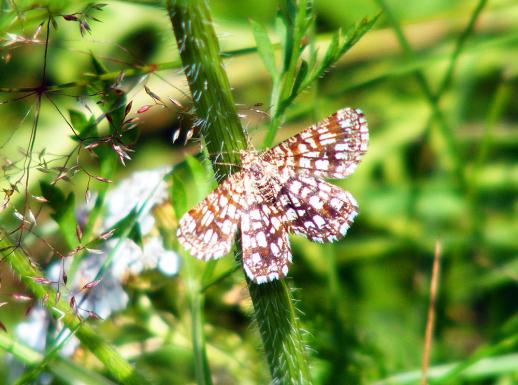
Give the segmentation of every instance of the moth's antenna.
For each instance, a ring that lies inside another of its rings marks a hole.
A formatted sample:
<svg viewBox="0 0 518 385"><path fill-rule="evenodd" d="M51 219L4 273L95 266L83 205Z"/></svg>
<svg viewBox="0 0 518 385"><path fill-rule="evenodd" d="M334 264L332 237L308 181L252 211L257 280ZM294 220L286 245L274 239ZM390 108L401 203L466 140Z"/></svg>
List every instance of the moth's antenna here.
<svg viewBox="0 0 518 385"><path fill-rule="evenodd" d="M223 141L221 142L220 151L218 155L220 157L222 157L223 153L223 149L224 143ZM229 173L232 173L232 167L230 164L229 169ZM217 161L217 158L216 159Z"/></svg>
<svg viewBox="0 0 518 385"><path fill-rule="evenodd" d="M248 126L248 122L247 124L243 125L245 133L246 142L246 146L247 150L252 150L253 148L253 146L252 142L251 137L249 134Z"/></svg>
<svg viewBox="0 0 518 385"><path fill-rule="evenodd" d="M216 152L216 155L214 159L214 162L218 162L220 157L222 157L222 152L218 152L217 154ZM207 153L209 154L208 151Z"/></svg>

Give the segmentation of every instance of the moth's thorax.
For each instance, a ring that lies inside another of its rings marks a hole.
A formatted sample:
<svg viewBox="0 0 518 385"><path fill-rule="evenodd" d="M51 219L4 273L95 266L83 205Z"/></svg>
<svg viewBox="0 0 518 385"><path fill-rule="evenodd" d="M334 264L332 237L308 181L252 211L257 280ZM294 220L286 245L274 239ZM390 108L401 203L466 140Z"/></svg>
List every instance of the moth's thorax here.
<svg viewBox="0 0 518 385"><path fill-rule="evenodd" d="M241 150L240 153L240 157L242 169L246 170L250 170L253 165L258 163L259 159L259 153L255 150Z"/></svg>
<svg viewBox="0 0 518 385"><path fill-rule="evenodd" d="M265 177L268 178L275 173L275 168L267 159L263 159L264 153L260 154L255 150L241 150L240 154L241 164L241 169L246 172L250 173L257 182L261 182Z"/></svg>
<svg viewBox="0 0 518 385"><path fill-rule="evenodd" d="M276 193L274 188L275 184L274 180L278 174L278 170L261 156L265 153L261 154L254 150L241 150L240 155L242 164L241 166L243 171L248 172L251 177L251 182L253 183L253 187L259 191L263 197L268 200L272 199Z"/></svg>

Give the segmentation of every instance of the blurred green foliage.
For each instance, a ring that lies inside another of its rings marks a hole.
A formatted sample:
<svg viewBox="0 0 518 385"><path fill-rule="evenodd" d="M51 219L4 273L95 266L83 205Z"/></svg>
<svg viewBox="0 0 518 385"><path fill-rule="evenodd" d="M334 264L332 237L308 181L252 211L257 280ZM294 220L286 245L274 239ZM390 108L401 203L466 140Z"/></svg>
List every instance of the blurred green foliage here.
<svg viewBox="0 0 518 385"><path fill-rule="evenodd" d="M441 271L430 365L434 383L471 384L518 384L517 280L518 276L518 107L518 3L509 0L408 2L399 0L343 3L323 0L314 4L317 17L313 40L322 56L336 29L346 30L363 18L384 11L374 27L328 73L294 100L275 141L289 136L344 106L360 107L368 119L371 140L367 155L353 176L335 183L354 194L361 211L345 240L324 247L293 236L294 261L289 276L310 350L311 369L315 384L419 383L434 245L439 240L442 245ZM185 146L170 139L179 128L181 143L192 120L169 102L169 97L189 108L188 90L179 63L171 26L161 3L150 1L115 1L91 15L102 22L86 19L92 31L81 35L78 21L60 17L83 11L89 2L35 1L1 1L0 34L2 41L0 159L4 174L0 184L8 192L12 183L24 176L0 217L2 227L14 229L19 223L12 210L24 213L25 182L30 194L50 200L39 213L33 200L31 206L37 218L36 237L27 233L23 245L43 269L59 258L37 237L44 238L64 255L78 245L71 227L70 204L80 210L86 190L97 193L95 215L82 236L98 248L98 222L104 214L104 193L133 171L164 165L175 166L168 181L186 197L171 204L182 212L214 186L202 162L186 155L199 151L196 139ZM195 382L189 300L194 276L203 274L205 264L186 257L179 275L171 278L152 271L127 279L124 286L129 296L128 308L95 325L100 335L156 384L182 384ZM229 256L214 264L212 277L223 278L205 288L204 327L212 380L216 384L258 384L270 381L256 329L250 326L251 310L242 273ZM269 122L256 108L269 112L271 80L255 48L252 20L264 25L276 50L276 2L233 1L209 1L212 12L238 109L255 145L263 142ZM13 331L25 318L26 303L16 303L11 295L25 290L7 266L2 265L2 278L0 318L8 330L0 336L3 359L0 369L2 378L14 383L18 378L9 360L23 361L29 368L42 357L14 349L14 359L5 353L17 338ZM52 383L95 383L115 381L84 347L71 357L55 358L41 372L39 380L43 384L46 372L53 373ZM108 138L121 127L128 101L133 103L129 117L139 116L138 128L121 142L135 150L123 168L109 142L96 147L96 158L80 151L70 126ZM156 208L157 226L168 248L177 249L173 211L167 205ZM37 96L24 88L39 87L44 64L46 23L34 38L49 9L58 28L51 25L44 86L50 87L38 111ZM51 184L69 154L86 170L71 171L52 188ZM22 173L28 147L33 151L30 177ZM115 88L121 70L134 71L122 79ZM128 236L135 223L132 219L123 235ZM138 114L137 109L149 105L147 112ZM68 376L58 376L65 366Z"/></svg>

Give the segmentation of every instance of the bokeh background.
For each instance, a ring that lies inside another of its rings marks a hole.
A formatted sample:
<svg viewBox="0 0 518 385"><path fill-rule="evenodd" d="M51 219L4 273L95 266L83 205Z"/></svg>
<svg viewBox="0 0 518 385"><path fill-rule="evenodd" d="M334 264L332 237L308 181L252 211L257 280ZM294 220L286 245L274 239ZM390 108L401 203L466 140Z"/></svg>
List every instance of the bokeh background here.
<svg viewBox="0 0 518 385"><path fill-rule="evenodd" d="M313 376L316 384L417 384L422 357L434 247L438 241L442 247L435 330L431 350L431 372L438 375L460 363L466 367L448 380L456 384L518 384L518 162L518 3L512 0L411 2L398 0L342 1L318 0L314 5L317 14L314 42L325 47L333 30L349 28L364 17L383 12L374 28L321 79L294 102L276 139L286 138L344 106L362 108L372 134L368 152L355 174L336 184L351 192L359 202L360 213L345 239L333 245L320 245L292 237L294 260L289 276L304 329ZM100 334L157 384L195 383L187 288L193 272L202 274L204 267L179 253L174 236L176 223L171 208L171 181L187 155L199 152L197 134L185 145L189 122L171 99L188 107L188 88L178 65L174 35L162 4L149 1L107 1L107 6L92 14L102 22L87 20L92 30L81 35L77 21L56 17L57 31L52 27L45 69L48 86L83 81L93 72L92 55L111 72L156 63L157 71L127 78L120 85L133 105L129 116L139 116L138 135L131 143L131 159L115 167L112 184L89 180L85 172L72 172L55 186L66 195L74 191L73 215L82 227L93 209L84 196L107 188L107 198L96 228L107 230L137 208L140 237L103 243L99 252L87 253L63 296L93 280L109 253L112 263L103 267L103 279L82 306L103 318L93 322ZM33 36L46 15L37 1L1 2L0 26L2 35L0 157L4 173L0 184L7 191L20 174L32 133L36 133L28 195L42 196L40 182L49 181L63 170L42 168L42 159L59 168L78 143L72 139L70 109L100 116L94 95L78 98L78 87L64 88L42 99L41 108L20 88L38 86L43 68L45 29ZM264 384L270 380L241 270L236 270L206 290L204 314L208 356L214 384ZM209 1L222 50L229 52L225 62L240 114L254 143L260 143L267 120L271 81L254 47L250 18L266 25L275 43L276 1L213 1ZM28 293L5 264L1 265L0 318L6 329L0 336L0 383L14 383L46 354L60 328L34 300L21 298ZM112 383L98 362L71 338L35 377L36 384ZM24 245L52 281L62 273L58 254L70 251L71 242L50 215L52 210L33 201L32 207L38 214L35 235L25 234ZM13 229L20 223L14 212L24 206L23 183L0 214L2 228ZM83 9L88 3L49 2L54 13L70 15ZM94 175L98 171L99 160L83 152L76 160ZM193 194L200 197L210 188L211 178L197 177ZM236 265L229 256L217 263L215 277ZM166 107L155 104L152 94L165 101ZM9 355L14 341L24 345ZM181 130L180 141L172 142L175 131Z"/></svg>

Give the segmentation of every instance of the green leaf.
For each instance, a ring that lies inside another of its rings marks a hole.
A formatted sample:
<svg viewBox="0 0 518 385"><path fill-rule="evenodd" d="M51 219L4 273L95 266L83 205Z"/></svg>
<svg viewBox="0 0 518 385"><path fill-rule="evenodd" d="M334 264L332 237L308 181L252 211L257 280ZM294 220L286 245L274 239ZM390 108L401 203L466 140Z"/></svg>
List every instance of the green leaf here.
<svg viewBox="0 0 518 385"><path fill-rule="evenodd" d="M114 230L113 235L114 238L126 237L134 241L138 246L143 247L142 235L139 223L137 222L138 216L138 210L135 208L133 208L128 215L127 215L110 228Z"/></svg>
<svg viewBox="0 0 518 385"><path fill-rule="evenodd" d="M118 95L115 93L113 93L114 98L114 102L111 106L112 108L105 110L107 114L111 117L112 121L111 127L115 128L115 129L119 130L124 120L125 116L126 99L125 95Z"/></svg>
<svg viewBox="0 0 518 385"><path fill-rule="evenodd" d="M339 31L334 34L333 35L331 41L325 54L320 64L320 67L327 68L332 62L336 60L338 56L339 46L340 35L340 31Z"/></svg>
<svg viewBox="0 0 518 385"><path fill-rule="evenodd" d="M62 191L53 185L44 181L40 181L40 187L42 194L47 201L48 205L55 211L59 210L60 206L60 203L64 201L65 197Z"/></svg>
<svg viewBox="0 0 518 385"><path fill-rule="evenodd" d="M375 17L369 20L366 16L359 24L357 24L355 28L354 27L351 34L350 30L344 37L345 41L341 48L340 55L342 55L362 38L364 34L370 30L374 25L382 14L378 13Z"/></svg>
<svg viewBox="0 0 518 385"><path fill-rule="evenodd" d="M307 61L303 60L302 60L296 77L294 83L290 97L291 99L291 95L297 95L299 91L302 84L308 73L308 65Z"/></svg>
<svg viewBox="0 0 518 385"><path fill-rule="evenodd" d="M123 131L121 139L125 145L131 145L137 143L138 140L140 136L140 130L138 126L135 127L129 130Z"/></svg>
<svg viewBox="0 0 518 385"><path fill-rule="evenodd" d="M126 94L116 87L113 86L113 80L101 80L92 90L94 93L98 87L97 92L102 90L102 103L99 103L99 106L106 115L107 118L110 122L111 134L118 134L118 132L121 127L125 117L126 101ZM108 72L107 68L97 59L92 52L90 55L94 71L98 76Z"/></svg>
<svg viewBox="0 0 518 385"><path fill-rule="evenodd" d="M283 52L283 65L282 72L288 71L292 54L293 48L293 25L289 22L287 17L283 13L279 13L280 26L284 27L283 43L282 47L284 47Z"/></svg>
<svg viewBox="0 0 518 385"><path fill-rule="evenodd" d="M306 78L300 88L302 90L309 86L314 81L321 76L333 65L351 48L360 40L363 35L373 27L380 15L380 13L371 19L365 18L358 24L343 35L339 32L334 35L323 59L317 66Z"/></svg>
<svg viewBox="0 0 518 385"><path fill-rule="evenodd" d="M81 131L83 127L85 127L87 123L87 120L85 116L82 112L75 110L69 110L70 121L72 125L77 131Z"/></svg>
<svg viewBox="0 0 518 385"><path fill-rule="evenodd" d="M188 167L190 172L197 192L198 200L204 198L211 190L214 185L211 181L212 180L211 175L207 175L207 170L204 166L200 160L192 156L188 156L186 159L186 163Z"/></svg>
<svg viewBox="0 0 518 385"><path fill-rule="evenodd" d="M62 234L66 241L68 246L72 248L76 246L78 242L76 235L75 201L75 197L74 193L70 193L66 198L61 190L48 182L42 181L40 185L41 192L44 198L48 201L48 205L52 208L53 212L51 215L58 225Z"/></svg>
<svg viewBox="0 0 518 385"><path fill-rule="evenodd" d="M287 20L289 24L294 24L297 14L297 5L296 1L290 0L286 0L285 3L285 12L286 20ZM303 4L304 0L300 2Z"/></svg>
<svg viewBox="0 0 518 385"><path fill-rule="evenodd" d="M286 46L287 26L284 18L281 12L279 10L276 15L275 22L275 28L276 36L278 36L280 47L285 47Z"/></svg>
<svg viewBox="0 0 518 385"><path fill-rule="evenodd" d="M182 215L186 212L188 208L187 195L187 187L184 181L184 178L181 177L180 172L175 172L172 178L173 180L171 193L172 199L172 204L177 218L180 219Z"/></svg>
<svg viewBox="0 0 518 385"><path fill-rule="evenodd" d="M98 136L97 129L94 118L90 117L88 120L85 115L81 112L76 110L69 110L70 122L75 131L83 138L93 137ZM71 137L75 140L79 140L74 136Z"/></svg>
<svg viewBox="0 0 518 385"><path fill-rule="evenodd" d="M266 30L263 25L251 20L252 28L257 46L258 52L268 72L271 76L275 83L279 77L279 72L276 67L274 50L270 39Z"/></svg>
<svg viewBox="0 0 518 385"><path fill-rule="evenodd" d="M108 72L107 68L98 60L92 52L91 51L90 55L93 67L94 67L94 70L97 75L100 75Z"/></svg>
<svg viewBox="0 0 518 385"><path fill-rule="evenodd" d="M114 173L117 167L118 162L116 153L112 149L111 147L107 146L100 146L95 149L95 154L99 157L100 161L100 175L107 179L112 179ZM107 186L109 184L103 183Z"/></svg>
<svg viewBox="0 0 518 385"><path fill-rule="evenodd" d="M211 190L216 185L213 176L213 171L208 169L198 158L191 156L187 156L184 162L177 165L172 176L173 181L171 193L172 203L175 213L179 218L188 210L204 198Z"/></svg>

